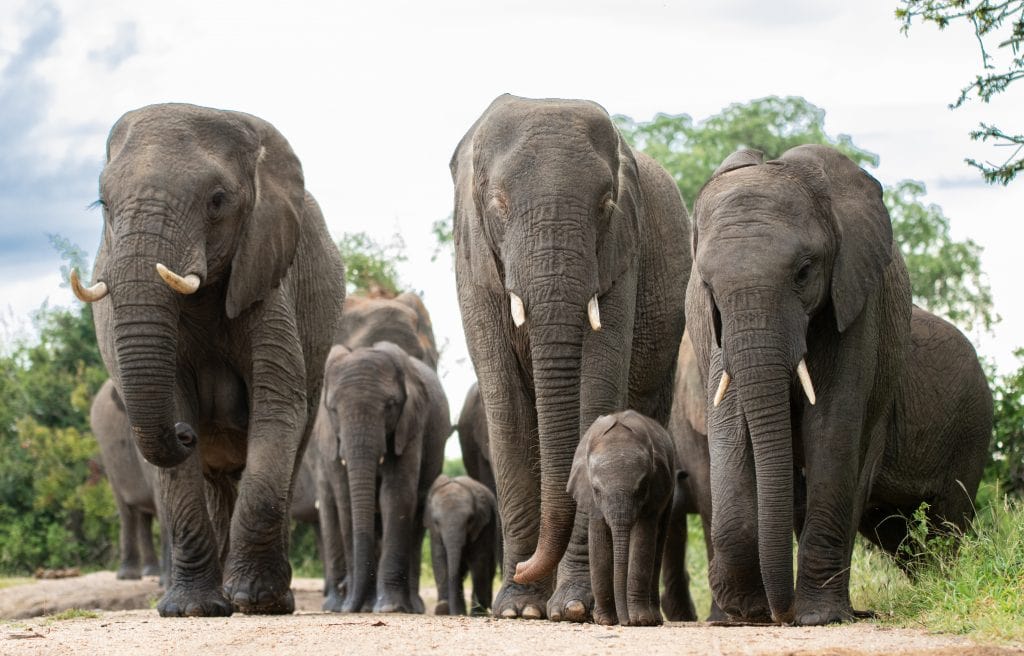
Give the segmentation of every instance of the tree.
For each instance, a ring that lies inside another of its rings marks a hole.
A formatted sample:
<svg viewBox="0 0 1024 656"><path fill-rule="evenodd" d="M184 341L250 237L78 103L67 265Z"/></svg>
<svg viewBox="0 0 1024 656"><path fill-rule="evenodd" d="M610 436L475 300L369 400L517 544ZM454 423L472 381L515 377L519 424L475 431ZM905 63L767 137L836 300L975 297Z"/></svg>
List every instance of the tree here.
<svg viewBox="0 0 1024 656"><path fill-rule="evenodd" d="M1016 371L997 378L990 376L993 381L994 420L992 452L993 456L986 477L998 481L1006 492L1024 496L1024 349L1017 349L1014 354L1020 364Z"/></svg>
<svg viewBox="0 0 1024 656"><path fill-rule="evenodd" d="M617 116L616 120L626 138L660 162L676 180L687 203L691 207L699 189L723 160L738 148L755 148L764 152L766 159L774 159L793 146L810 143L834 146L860 165L877 166L878 156L856 146L847 134L832 138L824 130L825 111L799 97L770 97L731 105L718 114L696 123L687 115L658 115L649 122L637 122L626 116ZM915 302L970 331L976 324L987 330L999 319L993 310L991 292L981 269L980 259L981 247L971 240L956 242L950 235L949 222L938 205L926 205L920 198L926 193L923 183L906 180L884 190L884 198L893 222L894 237L905 257L912 282Z"/></svg>
<svg viewBox="0 0 1024 656"><path fill-rule="evenodd" d="M735 104L702 121L696 122L687 114L658 114L649 122L638 122L627 116L617 115L615 120L623 134L633 145L659 161L676 180L687 207L691 207L699 189L723 160L738 148L752 148L762 151L767 159L775 159L791 147L809 143L829 145L835 147L860 165L877 165L879 156L854 145L850 136L842 134L833 139L824 130L825 111L800 97L780 97L773 96Z"/></svg>
<svg viewBox="0 0 1024 656"><path fill-rule="evenodd" d="M396 297L404 286L397 272L397 263L407 261L404 252L404 243L399 235L394 235L390 243L381 245L364 232L345 233L339 241L338 246L345 264L345 272L347 293L357 293L373 296Z"/></svg>
<svg viewBox="0 0 1024 656"><path fill-rule="evenodd" d="M1024 39L1024 0L900 0L901 7L896 9L896 16L902 22L901 31L906 35L915 18L934 23L941 31L954 22L967 22L971 24L980 50L983 72L975 76L974 81L963 87L957 99L950 105L950 109L960 108L972 95L987 103L995 96L1005 91L1014 82L1024 77L1024 53L1020 50ZM981 123L978 129L970 133L972 140L991 141L1010 150L1010 155L1001 164L967 159L969 165L979 169L987 182L1006 185L1024 169L1024 134L1010 134L993 125ZM1003 61L996 63L998 49Z"/></svg>

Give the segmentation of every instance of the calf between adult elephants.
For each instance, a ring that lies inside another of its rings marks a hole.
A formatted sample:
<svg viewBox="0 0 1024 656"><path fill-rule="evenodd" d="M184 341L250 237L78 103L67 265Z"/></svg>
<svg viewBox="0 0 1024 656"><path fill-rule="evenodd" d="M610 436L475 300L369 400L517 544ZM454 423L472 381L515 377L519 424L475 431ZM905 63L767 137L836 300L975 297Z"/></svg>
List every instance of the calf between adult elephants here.
<svg viewBox="0 0 1024 656"><path fill-rule="evenodd" d="M180 104L163 104L128 112L112 128L107 143L107 160L99 180L104 229L91 288L82 287L76 274L71 281L79 298L93 303L100 352L125 406L139 451L160 468L160 491L171 540L170 583L157 608L161 615L230 615L235 607L247 613L289 613L294 607L288 558L288 513L294 478L315 416L323 370L344 297L343 266L314 199L305 189L301 165L284 137L267 122L247 114Z"/></svg>
<svg viewBox="0 0 1024 656"><path fill-rule="evenodd" d="M434 615L467 615L463 581L468 573L471 577L472 587L470 615L486 614L491 605L493 580L496 566L497 546L500 536L496 500L492 491L478 481L466 476L451 478L442 474L434 482L429 492L425 515L425 525L430 534L431 556L438 596Z"/></svg>
<svg viewBox="0 0 1024 656"><path fill-rule="evenodd" d="M332 348L325 369L325 387L314 445L321 463L338 463L339 467L322 468L321 487L329 492L320 498L328 595L323 608L337 612L358 612L369 606L375 612L424 612L419 586L424 507L431 484L442 471L444 444L450 433L449 407L436 372L391 342L379 342L373 346L351 350L339 345ZM343 575L335 569L341 561L348 571L343 599L339 588ZM381 527L379 544L376 522L379 511Z"/></svg>
<svg viewBox="0 0 1024 656"><path fill-rule="evenodd" d="M632 407L664 424L668 417L676 352L684 324L684 290L690 269L689 222L675 182L657 163L626 144L605 110L593 102L573 100L534 100L505 95L496 99L464 136L453 155L455 268L463 323L486 411L504 540L503 582L492 609L495 616L585 620L593 603L586 550L587 521L565 489L574 453L583 431L599 416Z"/></svg>
<svg viewBox="0 0 1024 656"><path fill-rule="evenodd" d="M909 338L911 308L908 273L895 243L878 182L835 149L810 144L791 149L775 161L763 163L760 152L746 150L730 155L701 191L695 204L694 265L687 292L687 324L707 389L714 558L710 570L713 597L731 616L818 625L853 617L848 588L851 550L864 502L885 445L883 423L902 375ZM794 593L792 554L794 467L805 470L807 507L799 547L796 588Z"/></svg>

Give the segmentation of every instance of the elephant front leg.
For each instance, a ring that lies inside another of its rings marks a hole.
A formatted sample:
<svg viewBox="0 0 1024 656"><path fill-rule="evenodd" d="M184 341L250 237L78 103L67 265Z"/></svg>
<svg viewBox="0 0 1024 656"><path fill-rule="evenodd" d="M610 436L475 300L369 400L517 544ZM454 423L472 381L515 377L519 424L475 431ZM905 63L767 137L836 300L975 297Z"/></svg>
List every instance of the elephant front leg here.
<svg viewBox="0 0 1024 656"><path fill-rule="evenodd" d="M171 544L170 551L169 581L165 593L156 606L161 616L231 616L233 606L223 594L221 565L218 557L214 532L208 514L204 492L205 484L199 460L199 450L195 450L185 462L175 468L159 470L161 502Z"/></svg>
<svg viewBox="0 0 1024 656"><path fill-rule="evenodd" d="M589 518L590 572L594 599L593 618L596 623L603 625L613 625L619 623L615 607L614 588L614 568L611 533L601 514L594 513Z"/></svg>
<svg viewBox="0 0 1024 656"><path fill-rule="evenodd" d="M451 611L451 604L448 599L449 579L447 567L447 552L437 531L431 530L431 558L438 599L434 611L434 615L441 616L449 615Z"/></svg>
<svg viewBox="0 0 1024 656"><path fill-rule="evenodd" d="M547 610L549 619L553 621L585 622L591 620L591 610L594 605L594 595L592 591L587 538L589 521L588 514L577 511L569 544L558 568L557 588L549 600Z"/></svg>
<svg viewBox="0 0 1024 656"><path fill-rule="evenodd" d="M377 579L377 590L373 613L411 613L416 612L409 590L409 573L411 554L420 552L412 545L416 534L413 524L416 520L416 486L405 480L396 480L395 472L386 472L380 491L380 510L383 530Z"/></svg>
<svg viewBox="0 0 1024 656"><path fill-rule="evenodd" d="M345 563L342 541L342 532L337 499L329 484L325 482L318 485L318 497L319 501L318 514L323 537L322 542L321 554L323 561L325 577L325 598L321 609L330 612L342 612L344 597L340 589L344 573ZM324 463L325 467L337 467L337 463Z"/></svg>

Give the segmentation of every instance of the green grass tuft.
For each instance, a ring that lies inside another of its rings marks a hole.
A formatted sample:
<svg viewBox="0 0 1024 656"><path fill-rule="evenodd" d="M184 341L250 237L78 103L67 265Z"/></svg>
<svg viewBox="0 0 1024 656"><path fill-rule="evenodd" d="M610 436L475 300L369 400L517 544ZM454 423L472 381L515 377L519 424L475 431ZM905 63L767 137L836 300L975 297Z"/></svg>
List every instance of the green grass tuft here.
<svg viewBox="0 0 1024 656"><path fill-rule="evenodd" d="M50 621L60 621L76 619L94 619L100 617L99 613L89 610L77 608L71 608L58 613L51 615L47 618Z"/></svg>

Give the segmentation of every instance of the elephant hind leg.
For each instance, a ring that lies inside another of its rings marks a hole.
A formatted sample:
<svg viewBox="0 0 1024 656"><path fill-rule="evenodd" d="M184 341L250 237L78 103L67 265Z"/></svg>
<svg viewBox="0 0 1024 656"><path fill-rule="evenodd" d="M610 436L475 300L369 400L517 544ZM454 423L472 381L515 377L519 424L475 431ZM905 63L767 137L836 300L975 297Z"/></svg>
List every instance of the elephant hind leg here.
<svg viewBox="0 0 1024 656"><path fill-rule="evenodd" d="M137 526L137 542L141 551L142 565L142 576L156 576L160 575L160 563L153 544L152 526L154 518L152 514L140 511Z"/></svg>
<svg viewBox="0 0 1024 656"><path fill-rule="evenodd" d="M687 515L682 493L677 489L670 512L664 544L662 573L664 588L661 598L661 606L666 618L670 621L693 621L697 619L696 611L690 592L690 581L686 566L687 526Z"/></svg>
<svg viewBox="0 0 1024 656"><path fill-rule="evenodd" d="M116 578L126 580L132 580L141 578L142 572L140 562L139 542L138 538L141 521L141 514L138 509L126 503L120 496L115 494L115 499L120 518L119 544L120 548L120 563Z"/></svg>

